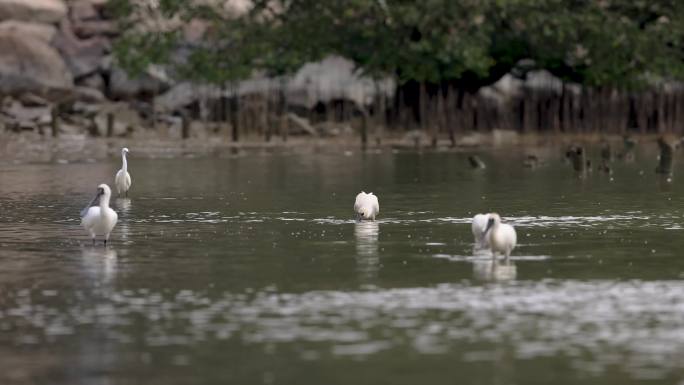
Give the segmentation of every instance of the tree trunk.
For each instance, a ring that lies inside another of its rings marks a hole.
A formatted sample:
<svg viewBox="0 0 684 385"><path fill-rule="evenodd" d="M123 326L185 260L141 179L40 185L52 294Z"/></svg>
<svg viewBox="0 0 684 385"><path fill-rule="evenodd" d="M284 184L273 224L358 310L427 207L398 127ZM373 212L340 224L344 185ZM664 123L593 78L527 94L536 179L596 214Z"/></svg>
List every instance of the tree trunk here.
<svg viewBox="0 0 684 385"><path fill-rule="evenodd" d="M231 83L230 87L231 89L231 114L232 136L232 142L239 142L240 122L241 124L240 114L239 107L240 109L239 96L235 84ZM225 91L225 84L223 88Z"/></svg>
<svg viewBox="0 0 684 385"><path fill-rule="evenodd" d="M51 109L51 123L52 137L56 138L59 134L59 107L60 106L56 105Z"/></svg>

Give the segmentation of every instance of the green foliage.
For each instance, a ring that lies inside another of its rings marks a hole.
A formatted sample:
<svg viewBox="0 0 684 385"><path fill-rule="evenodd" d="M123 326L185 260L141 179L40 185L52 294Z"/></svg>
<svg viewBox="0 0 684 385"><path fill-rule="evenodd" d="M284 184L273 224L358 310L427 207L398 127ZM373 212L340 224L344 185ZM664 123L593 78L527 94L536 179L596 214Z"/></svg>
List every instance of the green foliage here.
<svg viewBox="0 0 684 385"><path fill-rule="evenodd" d="M116 41L113 47L113 52L118 61L119 65L134 76L142 74L150 65L168 62L171 54L177 43L178 37L176 32L169 32L146 35L130 34L125 35Z"/></svg>
<svg viewBox="0 0 684 385"><path fill-rule="evenodd" d="M189 0L160 0L158 8L151 11L162 18L179 21L175 29L145 30L136 28L136 18L145 17L144 6L134 0L110 0L110 5L124 25L133 27L116 44L115 55L127 70L138 72L153 62L174 66L178 77L218 84L247 78L259 70L273 76L291 73L308 61L320 59L328 54L338 54L350 58L365 73L375 77L393 75L402 82L453 83L475 88L491 83L513 68L523 59L533 62L535 68L546 69L565 80L595 86L633 87L658 79L684 79L684 2L671 0L391 0L256 0L249 12L234 15L222 8L195 5ZM183 43L179 29L192 19L201 20L209 25L202 42L189 46ZM183 60L174 60L172 52L181 48L190 52Z"/></svg>

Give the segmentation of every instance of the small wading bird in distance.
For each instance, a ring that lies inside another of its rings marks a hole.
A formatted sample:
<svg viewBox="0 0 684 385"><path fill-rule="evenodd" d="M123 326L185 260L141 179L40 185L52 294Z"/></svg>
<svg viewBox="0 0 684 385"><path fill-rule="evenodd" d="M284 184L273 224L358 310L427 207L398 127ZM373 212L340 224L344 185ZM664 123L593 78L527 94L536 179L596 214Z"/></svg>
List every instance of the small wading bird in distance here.
<svg viewBox="0 0 684 385"><path fill-rule="evenodd" d="M366 193L362 191L356 197L354 206L354 210L356 214L357 220L375 220L376 215L379 213L379 205L378 198L372 193Z"/></svg>
<svg viewBox="0 0 684 385"><path fill-rule="evenodd" d="M475 155L470 155L472 156L468 156L468 160L471 167L471 168L476 169L486 169L486 165L485 164L479 157Z"/></svg>
<svg viewBox="0 0 684 385"><path fill-rule="evenodd" d="M130 175L127 170L127 160L126 156L129 152L128 148L124 147L121 151L122 161L122 167L117 173L115 177L115 185L119 196L123 194L127 197L127 193L131 186L131 179Z"/></svg>
<svg viewBox="0 0 684 385"><path fill-rule="evenodd" d="M89 204L81 212L81 224L90 235L94 245L96 236L100 235L104 236L104 245L106 246L111 232L117 223L118 217L117 213L109 207L111 195L111 188L106 184L99 184L96 194Z"/></svg>
<svg viewBox="0 0 684 385"><path fill-rule="evenodd" d="M488 216L487 226L485 231L487 242L491 250L493 259L496 260L498 254L504 254L506 263L508 263L511 251L515 248L517 241L517 236L514 227L510 225L501 223L501 219L499 215L495 213L490 213Z"/></svg>

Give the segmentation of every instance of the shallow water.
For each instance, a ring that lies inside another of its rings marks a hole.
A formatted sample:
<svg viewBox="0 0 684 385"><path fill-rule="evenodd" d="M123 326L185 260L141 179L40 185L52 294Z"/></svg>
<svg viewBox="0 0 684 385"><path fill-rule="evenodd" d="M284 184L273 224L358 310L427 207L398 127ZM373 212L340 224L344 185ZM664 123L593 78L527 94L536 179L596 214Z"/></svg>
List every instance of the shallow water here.
<svg viewBox="0 0 684 385"><path fill-rule="evenodd" d="M613 177L596 173L580 180L558 156L534 170L522 168L522 157L505 150L482 156L489 166L486 170L470 171L464 153L396 153L232 156L191 159L139 159L131 149L132 199L112 202L120 217L110 247L92 246L79 224L78 214L101 181L111 183L119 161L64 164L0 164L0 383L101 384L350 384L405 384L453 382L462 384L599 383L677 383L684 380L684 195L684 177L665 182L653 174L654 154L642 154L635 164L615 163ZM496 211L517 228L519 243L510 265L492 265L488 254L473 253L469 219L480 211ZM361 188L380 196L381 213L376 223L354 223L351 210L354 196Z"/></svg>

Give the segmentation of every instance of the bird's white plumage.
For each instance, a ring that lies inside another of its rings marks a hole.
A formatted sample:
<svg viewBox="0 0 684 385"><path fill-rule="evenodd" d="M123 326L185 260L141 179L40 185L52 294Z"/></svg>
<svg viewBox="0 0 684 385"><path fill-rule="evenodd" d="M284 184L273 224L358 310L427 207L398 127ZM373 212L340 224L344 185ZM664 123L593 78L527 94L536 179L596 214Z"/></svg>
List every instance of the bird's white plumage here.
<svg viewBox="0 0 684 385"><path fill-rule="evenodd" d="M486 231L489 215L487 214L476 214L473 218L471 226L472 233L475 241L475 247L480 249L487 247Z"/></svg>
<svg viewBox="0 0 684 385"><path fill-rule="evenodd" d="M111 196L111 190L107 184L102 184L98 186L98 193L91 203L95 202L99 197L99 204L95 206L91 206L86 209L82 218L81 224L94 241L97 235L104 236L106 242L117 222L118 216L116 212L108 206Z"/></svg>
<svg viewBox="0 0 684 385"><path fill-rule="evenodd" d="M490 213L488 221L488 228L486 237L494 259L499 254L503 254L508 262L510 254L515 247L517 242L517 237L516 232L513 226L507 224L501 223L501 219L499 215L494 213Z"/></svg>
<svg viewBox="0 0 684 385"><path fill-rule="evenodd" d="M126 155L129 151L128 148L123 148L121 152L122 160L122 167L117 173L115 177L115 184L117 191L118 195L126 194L126 195L132 184L130 175L127 170L127 160Z"/></svg>
<svg viewBox="0 0 684 385"><path fill-rule="evenodd" d="M358 219L374 220L379 212L379 205L378 198L372 193L366 193L362 191L356 197L354 206L354 210L357 215Z"/></svg>

